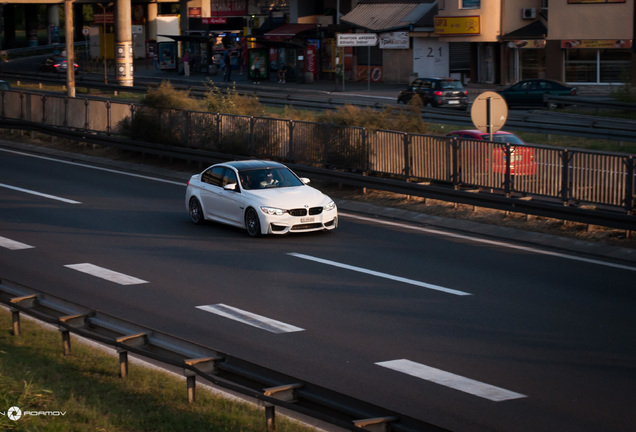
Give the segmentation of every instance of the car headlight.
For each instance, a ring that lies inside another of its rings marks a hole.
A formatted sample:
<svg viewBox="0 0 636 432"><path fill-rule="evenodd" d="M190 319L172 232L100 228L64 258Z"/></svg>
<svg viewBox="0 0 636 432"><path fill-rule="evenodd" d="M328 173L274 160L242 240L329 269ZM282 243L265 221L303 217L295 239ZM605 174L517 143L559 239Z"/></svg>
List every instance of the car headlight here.
<svg viewBox="0 0 636 432"><path fill-rule="evenodd" d="M273 215L282 215L286 213L286 210L264 206L261 206L261 211L266 214Z"/></svg>
<svg viewBox="0 0 636 432"><path fill-rule="evenodd" d="M336 205L334 201L330 201L325 207L324 205L324 211L329 211L335 209Z"/></svg>

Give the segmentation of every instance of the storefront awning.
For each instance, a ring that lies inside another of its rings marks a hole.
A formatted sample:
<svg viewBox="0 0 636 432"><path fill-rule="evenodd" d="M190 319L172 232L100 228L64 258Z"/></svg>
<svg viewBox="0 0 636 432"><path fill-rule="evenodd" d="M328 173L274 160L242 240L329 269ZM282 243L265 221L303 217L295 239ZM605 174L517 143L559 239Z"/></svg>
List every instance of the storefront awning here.
<svg viewBox="0 0 636 432"><path fill-rule="evenodd" d="M291 39L295 37L301 33L313 30L318 26L315 24L286 24L284 25L266 33L265 33L264 37L266 40L277 41L282 41Z"/></svg>
<svg viewBox="0 0 636 432"><path fill-rule="evenodd" d="M547 35L547 27L540 21L536 21L532 23L511 32L503 36L501 40L507 41L522 40L545 39Z"/></svg>
<svg viewBox="0 0 636 432"><path fill-rule="evenodd" d="M341 18L341 22L373 32L383 32L403 29L408 30L434 8L437 8L437 0L424 0L421 2L404 2L366 3L360 4Z"/></svg>

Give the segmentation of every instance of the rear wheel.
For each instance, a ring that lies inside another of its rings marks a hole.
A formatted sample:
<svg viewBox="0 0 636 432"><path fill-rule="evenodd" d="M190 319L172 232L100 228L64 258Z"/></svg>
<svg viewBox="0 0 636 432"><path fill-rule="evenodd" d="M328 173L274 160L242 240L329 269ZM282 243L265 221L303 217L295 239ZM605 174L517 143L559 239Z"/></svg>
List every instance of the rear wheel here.
<svg viewBox="0 0 636 432"><path fill-rule="evenodd" d="M245 226L249 235L252 237L257 237L261 235L260 222L256 210L252 208L248 208L245 214Z"/></svg>
<svg viewBox="0 0 636 432"><path fill-rule="evenodd" d="M204 220L203 213L201 206L197 198L192 197L189 202L189 214L191 221L195 224L202 224Z"/></svg>

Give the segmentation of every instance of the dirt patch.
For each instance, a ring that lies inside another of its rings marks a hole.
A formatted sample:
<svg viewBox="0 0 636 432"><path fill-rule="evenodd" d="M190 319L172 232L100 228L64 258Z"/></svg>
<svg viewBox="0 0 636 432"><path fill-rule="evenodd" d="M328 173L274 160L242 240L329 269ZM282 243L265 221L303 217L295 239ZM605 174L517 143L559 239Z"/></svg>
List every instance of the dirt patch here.
<svg viewBox="0 0 636 432"><path fill-rule="evenodd" d="M536 232L562 236L593 242L600 242L628 248L636 248L636 231L629 233L624 230L620 230L544 217L534 216L436 200L409 196L376 190L368 190L364 192L362 188L356 188L315 181L314 185L332 197L369 203L380 206L403 209L440 217L460 219ZM144 164L185 172L194 172L199 170L192 164L174 159L149 156L142 157L139 153L126 151L95 145L59 139L37 133L3 130L0 136L6 140L23 142L34 145L70 152L128 162Z"/></svg>

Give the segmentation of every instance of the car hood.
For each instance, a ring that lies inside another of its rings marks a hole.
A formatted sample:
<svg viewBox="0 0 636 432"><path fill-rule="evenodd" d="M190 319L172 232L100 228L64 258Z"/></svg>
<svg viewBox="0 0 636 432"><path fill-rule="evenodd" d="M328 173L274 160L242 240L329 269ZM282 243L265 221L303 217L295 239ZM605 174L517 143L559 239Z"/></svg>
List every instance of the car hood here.
<svg viewBox="0 0 636 432"><path fill-rule="evenodd" d="M285 209L297 208L306 206L310 207L323 206L330 202L330 198L321 192L309 186L304 185L302 186L288 187L254 190L246 190L242 192L248 198L256 204Z"/></svg>

